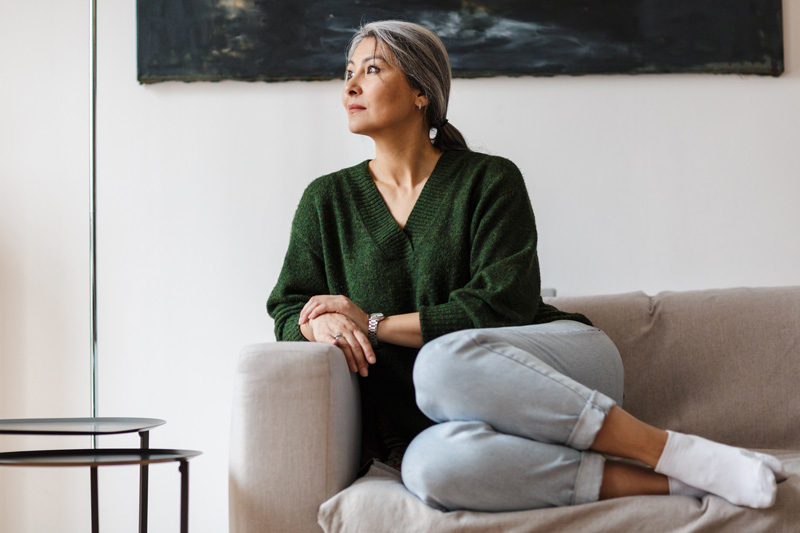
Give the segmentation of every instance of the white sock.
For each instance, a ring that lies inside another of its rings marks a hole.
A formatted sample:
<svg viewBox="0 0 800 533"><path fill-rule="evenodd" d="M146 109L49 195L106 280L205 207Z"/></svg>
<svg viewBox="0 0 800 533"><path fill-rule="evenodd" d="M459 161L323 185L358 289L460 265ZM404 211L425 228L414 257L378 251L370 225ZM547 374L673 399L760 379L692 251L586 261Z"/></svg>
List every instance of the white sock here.
<svg viewBox="0 0 800 533"><path fill-rule="evenodd" d="M672 477L668 477L670 495L676 495L692 497L699 499L702 499L709 492L704 490L688 485L677 479Z"/></svg>
<svg viewBox="0 0 800 533"><path fill-rule="evenodd" d="M714 442L697 436L672 432L668 432L667 444L655 469L656 472L675 478L690 486L713 493L724 498L733 504L755 508L767 508L774 504L777 490L776 483L776 475L767 463L752 452Z"/></svg>
<svg viewBox="0 0 800 533"><path fill-rule="evenodd" d="M768 466L771 469L775 476L777 483L780 483L788 479L788 475L783 464L776 457L766 454L743 449L741 451L746 455L751 454Z"/></svg>

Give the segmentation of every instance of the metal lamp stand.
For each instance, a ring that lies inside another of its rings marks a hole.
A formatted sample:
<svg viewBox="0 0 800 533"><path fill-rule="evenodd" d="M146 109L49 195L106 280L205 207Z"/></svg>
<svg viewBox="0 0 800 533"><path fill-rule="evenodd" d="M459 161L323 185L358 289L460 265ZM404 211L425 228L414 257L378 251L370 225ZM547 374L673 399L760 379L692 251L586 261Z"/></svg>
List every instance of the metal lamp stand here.
<svg viewBox="0 0 800 533"><path fill-rule="evenodd" d="M92 418L97 416L98 353L97 346L97 283L96 268L97 264L96 249L96 127L97 91L97 0L90 0L90 103L89 107L90 127L90 266L90 294L91 298L90 311L90 369L91 373L90 390L90 411ZM92 448L96 448L96 436L92 436Z"/></svg>

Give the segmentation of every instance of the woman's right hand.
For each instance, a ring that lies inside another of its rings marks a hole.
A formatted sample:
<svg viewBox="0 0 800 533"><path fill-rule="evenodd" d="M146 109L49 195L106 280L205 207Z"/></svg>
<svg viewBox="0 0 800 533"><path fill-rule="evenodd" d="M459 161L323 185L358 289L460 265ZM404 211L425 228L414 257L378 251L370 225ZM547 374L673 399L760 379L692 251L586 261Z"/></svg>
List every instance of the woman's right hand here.
<svg viewBox="0 0 800 533"><path fill-rule="evenodd" d="M376 363L376 357L368 338L354 321L341 313L329 312L320 315L313 319L309 320L301 326L301 330L308 340L318 342L331 344L339 347L344 353L348 366L352 372L357 372L365 378L368 374L368 365Z"/></svg>

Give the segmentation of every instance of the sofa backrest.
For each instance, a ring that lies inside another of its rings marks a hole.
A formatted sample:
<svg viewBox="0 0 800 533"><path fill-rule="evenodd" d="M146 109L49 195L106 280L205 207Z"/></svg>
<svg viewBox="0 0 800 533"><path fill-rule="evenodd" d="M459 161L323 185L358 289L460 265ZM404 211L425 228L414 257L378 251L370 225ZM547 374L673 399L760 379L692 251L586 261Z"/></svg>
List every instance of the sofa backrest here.
<svg viewBox="0 0 800 533"><path fill-rule="evenodd" d="M545 298L561 310L582 312L609 335L620 351L626 372L624 408L637 417L658 427L696 434L722 442L751 448L794 449L800 447L800 287L749 288L660 293L653 297L641 292L607 296Z"/></svg>

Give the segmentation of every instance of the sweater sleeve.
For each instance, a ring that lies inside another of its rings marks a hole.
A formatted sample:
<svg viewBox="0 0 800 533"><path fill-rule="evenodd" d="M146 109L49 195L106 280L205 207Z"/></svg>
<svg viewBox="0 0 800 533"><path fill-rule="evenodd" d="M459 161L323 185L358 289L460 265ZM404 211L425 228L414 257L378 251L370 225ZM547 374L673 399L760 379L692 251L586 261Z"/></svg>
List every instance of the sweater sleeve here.
<svg viewBox="0 0 800 533"><path fill-rule="evenodd" d="M278 341L301 341L306 340L301 331L298 323L300 311L308 300L315 295L328 293L321 243L320 218L315 205L313 194L309 187L303 195L293 220L289 245L277 283L267 301L267 310L275 323L275 336Z"/></svg>
<svg viewBox="0 0 800 533"><path fill-rule="evenodd" d="M524 180L516 165L499 157L486 173L491 173L491 180L482 187L470 223L470 279L467 284L452 291L447 302L437 305L421 307L420 314L423 343L450 332L464 329L524 325L534 323L540 300L540 274L537 253L537 235L534 216Z"/></svg>

